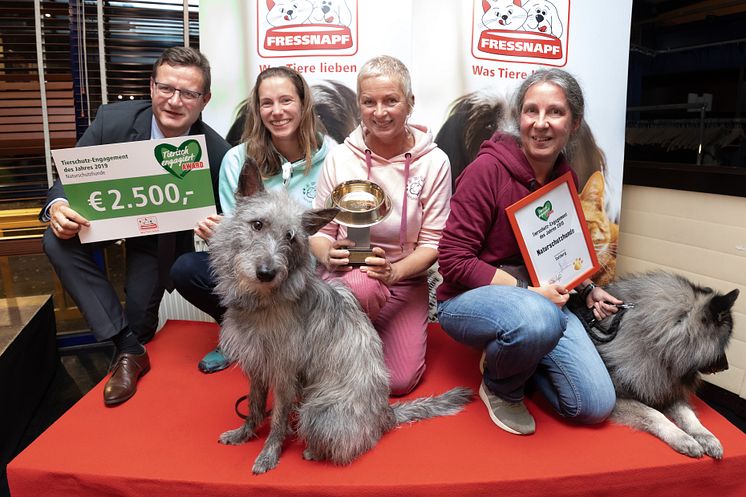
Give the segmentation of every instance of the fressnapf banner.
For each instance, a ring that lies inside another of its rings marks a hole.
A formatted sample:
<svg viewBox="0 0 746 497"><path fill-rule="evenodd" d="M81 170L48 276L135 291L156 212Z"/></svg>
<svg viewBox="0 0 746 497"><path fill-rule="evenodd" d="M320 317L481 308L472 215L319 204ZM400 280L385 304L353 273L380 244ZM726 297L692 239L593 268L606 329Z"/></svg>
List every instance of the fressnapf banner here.
<svg viewBox="0 0 746 497"><path fill-rule="evenodd" d="M568 35L570 31L570 0L530 0L523 2L519 0L480 0L473 3L472 56L479 59L518 63L537 64L560 67L565 66L567 59Z"/></svg>
<svg viewBox="0 0 746 497"><path fill-rule="evenodd" d="M258 56L265 58L286 58L291 51L293 57L355 55L358 47L358 22L356 1L336 0L328 0L317 2L309 0L268 0L256 2L257 15L257 42Z"/></svg>
<svg viewBox="0 0 746 497"><path fill-rule="evenodd" d="M438 136L437 142L445 151L447 140L464 144L470 136L478 142L483 137L466 129L471 124L479 122L483 133L505 125L506 102L517 86L534 71L546 67L559 67L573 74L582 85L586 101L585 123L572 153L572 164L580 179L580 198L602 270L597 277L602 284L614 276L621 195L629 37L632 0L605 2L603 17L599 17L599 2L591 0L291 0L225 1L200 3L201 46L213 66L213 98L203 114L206 122L225 133L232 123L236 108L248 95L258 73L268 66L287 65L303 73L318 100L355 108L356 75L366 60L383 53L397 57L409 67L416 101L410 122L427 126ZM460 165L451 152L454 176L467 164L471 156L465 153ZM341 141L349 129L336 130L335 139Z"/></svg>

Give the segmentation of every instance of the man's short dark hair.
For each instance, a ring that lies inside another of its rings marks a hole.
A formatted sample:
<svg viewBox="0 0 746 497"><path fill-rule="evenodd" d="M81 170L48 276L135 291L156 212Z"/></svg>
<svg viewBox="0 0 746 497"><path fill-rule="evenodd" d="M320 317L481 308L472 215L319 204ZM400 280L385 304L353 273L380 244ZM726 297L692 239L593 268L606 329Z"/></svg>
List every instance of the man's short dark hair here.
<svg viewBox="0 0 746 497"><path fill-rule="evenodd" d="M190 47L171 47L166 49L156 61L153 66L151 77L155 80L158 67L164 64L172 66L193 66L199 68L202 74L204 84L203 93L210 93L211 75L209 61L200 51Z"/></svg>

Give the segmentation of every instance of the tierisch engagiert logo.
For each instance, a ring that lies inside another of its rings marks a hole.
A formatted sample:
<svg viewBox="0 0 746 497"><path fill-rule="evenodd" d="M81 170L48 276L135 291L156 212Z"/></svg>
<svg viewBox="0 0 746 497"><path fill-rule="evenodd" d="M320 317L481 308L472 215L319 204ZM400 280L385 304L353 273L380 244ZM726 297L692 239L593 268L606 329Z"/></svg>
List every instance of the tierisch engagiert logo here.
<svg viewBox="0 0 746 497"><path fill-rule="evenodd" d="M168 144L163 144L157 145L154 149L154 155L161 167L180 180L193 169L202 169L205 167L204 162L200 161L202 152L199 142L195 140L187 140L178 147Z"/></svg>
<svg viewBox="0 0 746 497"><path fill-rule="evenodd" d="M276 57L321 56L332 55L337 56L354 55L358 48L357 31L357 0L258 0L257 5L257 49L260 56L267 58Z"/></svg>
<svg viewBox="0 0 746 497"><path fill-rule="evenodd" d="M563 67L567 62L567 48L569 33L570 0L473 0L472 55L478 59L497 61L540 64L546 66Z"/></svg>
<svg viewBox="0 0 746 497"><path fill-rule="evenodd" d="M536 216L543 221L548 221L549 217L554 211L551 202L547 200L543 205L536 208L535 211Z"/></svg>

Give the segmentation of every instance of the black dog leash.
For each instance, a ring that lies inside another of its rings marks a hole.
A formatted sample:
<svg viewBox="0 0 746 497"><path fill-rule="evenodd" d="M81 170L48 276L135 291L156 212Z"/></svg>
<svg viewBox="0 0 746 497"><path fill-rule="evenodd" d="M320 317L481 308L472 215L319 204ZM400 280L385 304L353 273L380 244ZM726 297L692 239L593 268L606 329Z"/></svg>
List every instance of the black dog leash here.
<svg viewBox="0 0 746 497"><path fill-rule="evenodd" d="M237 416L245 420L248 416L248 401L247 404L247 409L246 414L242 413L239 408L241 403L248 400L248 395L243 395L236 400L234 407L235 412ZM266 411L264 416L267 417L271 415L272 411L271 409Z"/></svg>
<svg viewBox="0 0 746 497"><path fill-rule="evenodd" d="M243 419L247 419L248 415L248 405L247 408L247 414L243 414L239 409L240 404L244 401L248 399L248 395L244 395L240 397L239 397L235 403L234 408L235 411L238 416Z"/></svg>
<svg viewBox="0 0 746 497"><path fill-rule="evenodd" d="M568 307L579 319L587 333L594 342L598 344L602 344L610 342L617 336L622 318L628 309L634 307L634 304L626 304L618 305L618 312L614 316L608 328L602 327L594 315L592 309L588 309L578 294L573 294L568 302Z"/></svg>

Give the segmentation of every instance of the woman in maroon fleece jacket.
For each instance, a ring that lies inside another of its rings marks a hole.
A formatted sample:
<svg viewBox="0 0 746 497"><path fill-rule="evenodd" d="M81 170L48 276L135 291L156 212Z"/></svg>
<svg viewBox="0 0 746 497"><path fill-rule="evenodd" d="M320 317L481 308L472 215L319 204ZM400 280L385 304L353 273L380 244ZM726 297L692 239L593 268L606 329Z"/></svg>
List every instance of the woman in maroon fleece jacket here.
<svg viewBox="0 0 746 497"><path fill-rule="evenodd" d="M572 168L561 153L583 121L584 101L579 84L571 75L559 68L534 72L517 90L512 107L512 115L518 135L496 132L490 140L484 142L476 158L459 177L449 216L440 245L439 264L444 281L437 290L439 320L443 329L456 340L484 350L482 362L483 379L479 392L493 422L506 431L517 434L529 434L535 431L534 420L523 403L525 385L531 380L560 414L581 423L601 422L610 414L615 402L614 389L604 365L579 320L565 307L570 291L559 284L529 287L519 248L504 209ZM621 302L587 279L578 289L598 320L614 313Z"/></svg>

